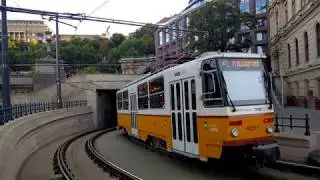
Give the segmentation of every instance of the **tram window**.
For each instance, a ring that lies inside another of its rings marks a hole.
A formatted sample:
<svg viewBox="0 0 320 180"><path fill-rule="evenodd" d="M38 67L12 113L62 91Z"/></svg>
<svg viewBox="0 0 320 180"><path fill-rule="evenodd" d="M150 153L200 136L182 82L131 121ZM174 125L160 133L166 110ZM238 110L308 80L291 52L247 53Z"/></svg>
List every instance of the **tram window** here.
<svg viewBox="0 0 320 180"><path fill-rule="evenodd" d="M178 132L179 140L182 140L182 119L180 111L178 114Z"/></svg>
<svg viewBox="0 0 320 180"><path fill-rule="evenodd" d="M187 138L187 142L191 142L191 133L190 130L191 132L190 127L190 114L188 111L186 114L186 128Z"/></svg>
<svg viewBox="0 0 320 180"><path fill-rule="evenodd" d="M176 86L177 101L177 110L181 110L181 103L180 88L180 83L177 83Z"/></svg>
<svg viewBox="0 0 320 180"><path fill-rule="evenodd" d="M117 102L118 110L121 110L122 108L122 92L121 92L117 94Z"/></svg>
<svg viewBox="0 0 320 180"><path fill-rule="evenodd" d="M171 110L175 110L175 106L174 95L174 85L171 84L170 88L171 94L170 93L171 103Z"/></svg>
<svg viewBox="0 0 320 180"><path fill-rule="evenodd" d="M149 105L148 98L148 84L147 82L138 86L138 105L139 109L148 109Z"/></svg>
<svg viewBox="0 0 320 180"><path fill-rule="evenodd" d="M184 84L184 88L185 102L185 109L188 110L189 110L189 91L188 87L189 89L188 81L185 81Z"/></svg>
<svg viewBox="0 0 320 180"><path fill-rule="evenodd" d="M197 128L197 113L195 112L193 112L192 115L193 129L194 143L198 143L198 139Z"/></svg>
<svg viewBox="0 0 320 180"><path fill-rule="evenodd" d="M150 108L163 108L164 106L164 81L163 77L159 77L161 78L158 78L149 82L149 86L150 100Z"/></svg>
<svg viewBox="0 0 320 180"><path fill-rule="evenodd" d="M195 110L196 110L196 91L195 80L191 80L191 96L192 100L191 105L192 103L192 109Z"/></svg>
<svg viewBox="0 0 320 180"><path fill-rule="evenodd" d="M176 120L175 113L172 113L172 121L173 135L173 139L176 140Z"/></svg>
<svg viewBox="0 0 320 180"><path fill-rule="evenodd" d="M128 110L129 108L128 94L128 90L127 90L123 92L123 108L124 110Z"/></svg>
<svg viewBox="0 0 320 180"><path fill-rule="evenodd" d="M212 71L214 72L204 72L203 75L202 80L203 78L202 84L203 82L203 96L204 106L208 107L213 106L218 106L223 105L223 100L221 94L219 83L217 75L217 71Z"/></svg>

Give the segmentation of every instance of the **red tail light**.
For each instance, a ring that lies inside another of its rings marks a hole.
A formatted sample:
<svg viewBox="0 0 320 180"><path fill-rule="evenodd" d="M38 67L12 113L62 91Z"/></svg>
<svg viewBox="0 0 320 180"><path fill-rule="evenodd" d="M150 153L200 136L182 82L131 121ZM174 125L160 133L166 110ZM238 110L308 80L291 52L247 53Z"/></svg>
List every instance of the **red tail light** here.
<svg viewBox="0 0 320 180"><path fill-rule="evenodd" d="M238 120L240 121L233 121L229 122L229 125L232 126L241 126L242 124L242 120Z"/></svg>
<svg viewBox="0 0 320 180"><path fill-rule="evenodd" d="M262 121L264 121L264 123L272 123L273 122L273 118L266 118Z"/></svg>

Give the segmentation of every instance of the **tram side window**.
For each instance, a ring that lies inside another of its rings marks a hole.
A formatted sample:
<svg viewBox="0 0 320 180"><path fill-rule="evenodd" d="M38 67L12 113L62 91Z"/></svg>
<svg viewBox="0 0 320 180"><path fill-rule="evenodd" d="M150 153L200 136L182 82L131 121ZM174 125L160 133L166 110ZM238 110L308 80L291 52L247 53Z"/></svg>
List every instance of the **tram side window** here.
<svg viewBox="0 0 320 180"><path fill-rule="evenodd" d="M156 79L155 79L149 82L149 86L150 100L150 108L163 108L165 103L164 100L164 81L163 77L161 77Z"/></svg>
<svg viewBox="0 0 320 180"><path fill-rule="evenodd" d="M121 110L122 108L122 93L123 92L117 94L117 104L118 110Z"/></svg>
<svg viewBox="0 0 320 180"><path fill-rule="evenodd" d="M148 109L149 105L148 98L148 84L147 82L138 86L138 105L139 109Z"/></svg>
<svg viewBox="0 0 320 180"><path fill-rule="evenodd" d="M123 108L124 110L128 110L129 108L128 94L128 90L127 90L123 92Z"/></svg>
<svg viewBox="0 0 320 180"><path fill-rule="evenodd" d="M203 66L202 80L203 92L203 98L204 106L207 107L215 106L219 106L223 105L223 101L219 84L218 75L217 77L217 72L214 60L210 60L206 62L205 62Z"/></svg>

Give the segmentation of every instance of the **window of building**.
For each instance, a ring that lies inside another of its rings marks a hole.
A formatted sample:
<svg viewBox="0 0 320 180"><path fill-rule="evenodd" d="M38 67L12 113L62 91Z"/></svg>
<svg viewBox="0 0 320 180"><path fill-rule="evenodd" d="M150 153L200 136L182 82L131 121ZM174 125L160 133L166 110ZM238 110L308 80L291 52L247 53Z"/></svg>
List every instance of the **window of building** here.
<svg viewBox="0 0 320 180"><path fill-rule="evenodd" d="M287 45L288 57L288 65L290 69L291 67L291 49L290 44Z"/></svg>
<svg viewBox="0 0 320 180"><path fill-rule="evenodd" d="M175 40L177 36L177 33L176 24L172 24L171 26L172 36L172 40Z"/></svg>
<svg viewBox="0 0 320 180"><path fill-rule="evenodd" d="M292 0L292 16L294 16L296 12L296 5L295 0Z"/></svg>
<svg viewBox="0 0 320 180"><path fill-rule="evenodd" d="M256 40L258 41L262 41L263 39L263 33L262 32L258 32L257 34L256 32Z"/></svg>
<svg viewBox="0 0 320 180"><path fill-rule="evenodd" d="M266 50L265 46L257 46L257 53L260 54L265 55Z"/></svg>
<svg viewBox="0 0 320 180"><path fill-rule="evenodd" d="M276 14L276 31L280 30L279 29L279 14L277 9Z"/></svg>
<svg viewBox="0 0 320 180"><path fill-rule="evenodd" d="M180 19L178 23L179 29L178 33L177 31L178 36L182 36L183 31L182 33L183 27L183 21L181 20Z"/></svg>
<svg viewBox="0 0 320 180"><path fill-rule="evenodd" d="M163 43L163 32L161 31L160 30L158 35L159 39L159 45L162 45Z"/></svg>
<svg viewBox="0 0 320 180"><path fill-rule="evenodd" d="M249 12L249 0L240 0L240 10L243 12Z"/></svg>
<svg viewBox="0 0 320 180"><path fill-rule="evenodd" d="M256 12L257 14L266 13L267 4L267 0L257 0L255 1L256 5Z"/></svg>
<svg viewBox="0 0 320 180"><path fill-rule="evenodd" d="M123 92L123 108L124 110L128 110L129 108L128 94L128 90L127 90Z"/></svg>
<svg viewBox="0 0 320 180"><path fill-rule="evenodd" d="M259 28L266 27L267 22L265 18L259 18L261 19L257 19L257 22L256 27Z"/></svg>
<svg viewBox="0 0 320 180"><path fill-rule="evenodd" d="M287 24L289 18L288 17L288 5L287 0L284 5L285 11L285 20Z"/></svg>
<svg viewBox="0 0 320 180"><path fill-rule="evenodd" d="M203 102L205 107L220 106L223 104L223 100L222 97L219 83L217 73L216 65L216 61L214 60L209 60L204 62L202 72L203 72L202 77L202 90Z"/></svg>
<svg viewBox="0 0 320 180"><path fill-rule="evenodd" d="M165 35L166 39L166 43L169 43L170 41L170 33L169 29L166 29L165 32L166 32Z"/></svg>
<svg viewBox="0 0 320 180"><path fill-rule="evenodd" d="M307 59L305 59L307 63L309 60L309 49L308 38L308 34L306 31L304 34L305 51L305 57Z"/></svg>
<svg viewBox="0 0 320 180"><path fill-rule="evenodd" d="M150 100L150 108L163 108L164 106L164 79L165 78L162 77L158 78L149 82L149 86Z"/></svg>
<svg viewBox="0 0 320 180"><path fill-rule="evenodd" d="M139 109L148 109L149 105L148 96L148 84L146 81L146 83L139 85L138 86L138 105Z"/></svg>
<svg viewBox="0 0 320 180"><path fill-rule="evenodd" d="M298 66L300 63L299 51L299 47L297 37L295 40L295 48L296 52L295 50L296 54L296 65Z"/></svg>
<svg viewBox="0 0 320 180"><path fill-rule="evenodd" d="M189 16L186 16L186 27L188 28L190 24L190 20Z"/></svg>
<svg viewBox="0 0 320 180"><path fill-rule="evenodd" d="M241 28L240 26L241 30L250 30L249 26L245 23L241 23Z"/></svg>
<svg viewBox="0 0 320 180"><path fill-rule="evenodd" d="M317 22L316 29L316 34L317 48L317 56L320 57L320 24L318 23Z"/></svg>
<svg viewBox="0 0 320 180"><path fill-rule="evenodd" d="M299 97L299 82L296 82L296 97Z"/></svg>

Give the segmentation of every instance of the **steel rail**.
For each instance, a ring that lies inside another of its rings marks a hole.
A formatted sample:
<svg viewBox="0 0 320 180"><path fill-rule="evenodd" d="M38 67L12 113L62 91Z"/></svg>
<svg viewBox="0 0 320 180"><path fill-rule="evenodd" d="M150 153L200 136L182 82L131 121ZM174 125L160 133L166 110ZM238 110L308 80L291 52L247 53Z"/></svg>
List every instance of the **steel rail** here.
<svg viewBox="0 0 320 180"><path fill-rule="evenodd" d="M74 137L70 139L58 147L54 155L53 160L53 168L54 174L61 174L65 180L74 180L75 178L74 174L72 172L69 167L68 163L66 159L66 152L70 145L76 140L93 133L96 132L101 131L101 129L97 130L94 130L90 131L77 135Z"/></svg>
<svg viewBox="0 0 320 180"><path fill-rule="evenodd" d="M105 130L97 134L86 142L86 144L85 148L88 155L99 167L106 171L110 173L111 176L114 176L120 179L121 180L142 180L142 179L131 173L125 170L113 163L107 160L97 151L95 147L95 143L96 139L97 139L104 134L116 130L116 128L112 128Z"/></svg>

